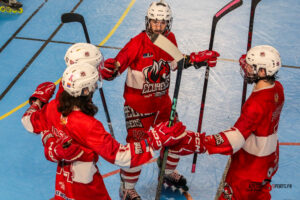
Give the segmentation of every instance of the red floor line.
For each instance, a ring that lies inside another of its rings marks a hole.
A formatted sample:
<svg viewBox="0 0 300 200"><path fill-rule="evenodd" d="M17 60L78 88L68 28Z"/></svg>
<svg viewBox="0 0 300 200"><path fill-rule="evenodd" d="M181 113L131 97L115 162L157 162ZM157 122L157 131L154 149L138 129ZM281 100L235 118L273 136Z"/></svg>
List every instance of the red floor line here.
<svg viewBox="0 0 300 200"><path fill-rule="evenodd" d="M103 175L102 174L103 179L116 174L120 172L120 169L119 169L112 171ZM144 164L148 164L156 161L158 159L156 158L154 159L153 159L149 161L146 163Z"/></svg>
<svg viewBox="0 0 300 200"><path fill-rule="evenodd" d="M300 143L292 142L281 142L278 144L285 146L300 146ZM101 176L104 178L107 178L108 177L116 174L120 172L120 169L116 170L115 170L111 172L107 173ZM146 163L147 164L154 162L158 159L156 158L154 159L153 159Z"/></svg>
<svg viewBox="0 0 300 200"><path fill-rule="evenodd" d="M292 142L281 142L278 144L283 145L296 146L300 146L300 143Z"/></svg>

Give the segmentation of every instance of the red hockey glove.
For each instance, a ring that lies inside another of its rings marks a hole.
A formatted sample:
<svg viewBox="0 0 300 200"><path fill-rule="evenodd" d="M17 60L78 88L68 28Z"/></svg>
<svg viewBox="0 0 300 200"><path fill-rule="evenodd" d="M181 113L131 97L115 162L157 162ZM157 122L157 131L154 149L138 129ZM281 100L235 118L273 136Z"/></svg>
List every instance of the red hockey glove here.
<svg viewBox="0 0 300 200"><path fill-rule="evenodd" d="M58 160L73 161L77 160L79 158L83 155L84 151L79 147L81 146L75 143L71 141L73 140L70 137L66 136L65 138L58 141L57 142L54 148L54 152Z"/></svg>
<svg viewBox="0 0 300 200"><path fill-rule="evenodd" d="M206 150L203 144L205 137L205 133L200 133L188 131L187 132L186 130L187 134L178 145L170 147L169 151L175 154L180 155L187 155L195 153L204 153Z"/></svg>
<svg viewBox="0 0 300 200"><path fill-rule="evenodd" d="M34 100L38 99L42 102L46 104L53 95L56 87L54 83L50 82L45 82L39 85L38 86L35 91L31 96L29 99L29 104L31 105Z"/></svg>
<svg viewBox="0 0 300 200"><path fill-rule="evenodd" d="M244 73L248 74L245 72L247 72L246 67L246 63L247 65L246 60L246 54L244 54L240 57L239 62L241 68L244 72Z"/></svg>
<svg viewBox="0 0 300 200"><path fill-rule="evenodd" d="M41 133L42 138L42 142L44 146L44 152L46 159L52 162L58 162L58 158L56 156L54 152L54 148L56 145L56 139L54 135L48 130L46 130Z"/></svg>
<svg viewBox="0 0 300 200"><path fill-rule="evenodd" d="M180 122L175 123L172 127L168 127L168 122L164 122L159 124L153 129L148 132L148 134L150 138L149 142L151 146L152 146L154 150L159 150L162 146L167 147L175 145L180 142L182 138L186 135L185 129L186 127Z"/></svg>
<svg viewBox="0 0 300 200"><path fill-rule="evenodd" d="M218 52L214 51L204 50L206 51L201 51L197 53L194 52L190 54L190 58L189 63L190 63L195 66L196 69L200 68L202 66L206 64L204 63L207 63L209 67L215 67L217 62L217 57L221 56L220 55Z"/></svg>
<svg viewBox="0 0 300 200"><path fill-rule="evenodd" d="M114 79L115 77L119 75L119 72L115 65L116 61L115 59L111 58L110 58L106 60L105 59L104 66L101 70L99 67L100 71L101 77L106 80L110 81Z"/></svg>

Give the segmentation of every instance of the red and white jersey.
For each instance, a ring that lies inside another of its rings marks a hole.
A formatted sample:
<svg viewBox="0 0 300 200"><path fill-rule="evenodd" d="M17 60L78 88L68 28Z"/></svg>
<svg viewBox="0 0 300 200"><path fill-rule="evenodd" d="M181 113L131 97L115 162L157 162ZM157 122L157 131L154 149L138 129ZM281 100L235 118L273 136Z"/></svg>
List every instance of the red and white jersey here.
<svg viewBox="0 0 300 200"><path fill-rule="evenodd" d="M231 165L227 176L235 177L260 182L266 179L270 179L276 172L278 168L279 154L279 146L277 133L281 110L284 104L284 93L282 85L277 80L275 83L269 87L258 90L254 90L243 106L242 109L241 115L235 124L232 128L215 135L210 136L206 136L205 145L209 154L222 153L220 154L232 155Z"/></svg>
<svg viewBox="0 0 300 200"><path fill-rule="evenodd" d="M109 162L124 167L134 167L145 163L153 157L153 150L148 144L146 140L125 145L119 143L107 132L105 130L101 122L92 117L85 114L80 111L74 111L66 117L64 117L56 110L60 102L56 99L45 105L40 109L34 104L28 109L22 118L22 123L27 130L38 134L45 130L49 130L54 134L56 138L62 138L66 135L68 135L79 144L87 149L90 149L102 157ZM64 168L64 174L57 174L57 179L59 178L62 180L56 182L56 195L57 199L64 199L64 195L71 197L75 197L84 193L80 192L74 192L74 189L79 188L93 196L93 199L110 199L106 191L105 186L97 168L92 162L84 162L76 161L67 166L58 167L58 172ZM59 182L64 183L63 187L60 186ZM69 171L73 174L68 175Z"/></svg>
<svg viewBox="0 0 300 200"><path fill-rule="evenodd" d="M56 135L62 135L66 134L72 137L79 144L94 151L99 155L109 162L124 167L132 167L140 165L152 158L152 149L147 145L145 141L141 141L141 143L132 143L125 145L119 143L107 132L105 130L101 122L91 116L85 114L80 111L74 111L65 118L57 110L59 102L55 99L48 103L40 110L31 113L29 119L27 114L23 115L22 121L25 128L30 131L30 127L32 127L34 133L39 133L45 130L49 130Z"/></svg>
<svg viewBox="0 0 300 200"><path fill-rule="evenodd" d="M174 59L164 51L152 43L145 31L143 31L129 41L116 57L116 59L121 65L120 74L128 68L127 76L124 93L124 97L127 104L139 113L152 113L158 111L161 105L170 99L168 92L170 81L170 69L171 63ZM171 31L166 37L177 46L176 40L174 35Z"/></svg>

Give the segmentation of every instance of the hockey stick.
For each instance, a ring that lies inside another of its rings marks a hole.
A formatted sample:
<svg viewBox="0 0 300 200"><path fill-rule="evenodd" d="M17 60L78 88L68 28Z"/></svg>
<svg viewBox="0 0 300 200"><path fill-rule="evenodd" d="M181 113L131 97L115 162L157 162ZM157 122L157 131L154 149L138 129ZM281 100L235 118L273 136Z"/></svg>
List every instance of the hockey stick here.
<svg viewBox="0 0 300 200"><path fill-rule="evenodd" d="M184 59L183 55L179 50L172 42L162 35L160 34L156 34L151 39L152 42L157 46L166 52L171 56L174 58L174 59L178 64L177 74L176 79L174 92L173 97L171 112L169 120L169 127L173 125L174 120L176 111L177 102L179 91L181 79L182 72L184 63ZM164 151L164 155L163 157L162 164L159 175L159 179L156 192L155 200L159 200L162 188L164 172L165 170L168 153L168 148L166 147Z"/></svg>
<svg viewBox="0 0 300 200"><path fill-rule="evenodd" d="M262 0L252 0L251 3L250 18L249 23L248 36L247 49L247 53L250 48L251 48L252 42L253 27L254 21L254 17L255 11L257 4ZM229 157L225 168L220 182L218 187L217 192L215 196L215 200L217 200L221 194L222 190L222 189L224 186L225 179L227 175L231 162L231 157ZM246 98L247 86L247 81L245 77L244 78L243 85L243 89L241 107L241 109L244 103Z"/></svg>
<svg viewBox="0 0 300 200"><path fill-rule="evenodd" d="M82 27L84 31L85 36L87 43L91 43L85 22L84 17L81 15L77 13L64 13L61 17L61 21L64 23L77 22L81 23ZM102 102L106 117L108 125L110 132L111 136L112 135L114 139L115 137L111 121L108 109L106 102L102 85L102 78L100 81L99 90Z"/></svg>
<svg viewBox="0 0 300 200"><path fill-rule="evenodd" d="M251 5L250 15L248 36L247 51L251 48L252 40L253 29L254 21L255 10L257 5L261 0L252 0ZM244 78L243 87L242 98L241 103L241 107L242 107L246 99L247 87L247 83L246 78Z"/></svg>
<svg viewBox="0 0 300 200"><path fill-rule="evenodd" d="M213 46L215 31L217 23L220 19L228 13L242 5L243 1L241 0L232 0L231 2L226 5L215 14L213 18L212 25L211 33L210 37L209 50L213 50ZM207 64L206 68L205 77L203 88L201 104L200 109L199 119L197 132L201 132L203 118L205 103L207 89L209 74L210 67ZM197 153L194 153L192 168L192 173L196 172L195 171L197 159Z"/></svg>

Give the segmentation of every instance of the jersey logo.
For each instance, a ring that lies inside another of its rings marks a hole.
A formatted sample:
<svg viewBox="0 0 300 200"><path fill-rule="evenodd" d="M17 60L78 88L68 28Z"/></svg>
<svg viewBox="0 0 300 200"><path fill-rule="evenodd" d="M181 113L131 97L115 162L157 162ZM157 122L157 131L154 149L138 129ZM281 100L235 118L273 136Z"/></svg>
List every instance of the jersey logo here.
<svg viewBox="0 0 300 200"><path fill-rule="evenodd" d="M161 60L158 62L154 60L152 65L147 67L143 69L143 75L144 73L146 83L144 83L143 87L142 94L146 94L160 92L165 91L169 88L170 78L170 66L168 62L163 60ZM159 96L163 95L162 93L161 95L157 95Z"/></svg>

